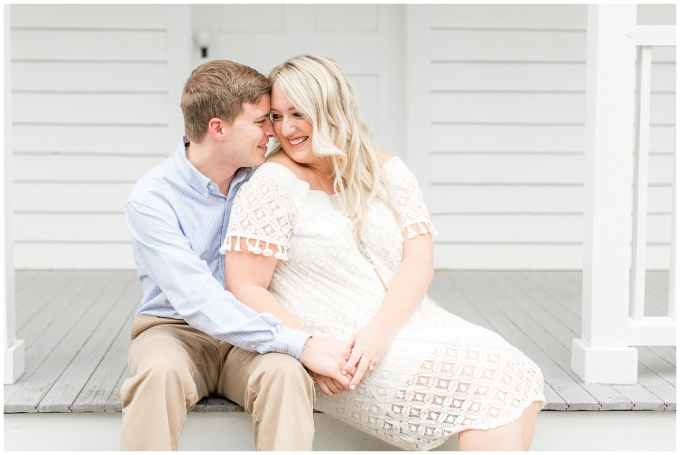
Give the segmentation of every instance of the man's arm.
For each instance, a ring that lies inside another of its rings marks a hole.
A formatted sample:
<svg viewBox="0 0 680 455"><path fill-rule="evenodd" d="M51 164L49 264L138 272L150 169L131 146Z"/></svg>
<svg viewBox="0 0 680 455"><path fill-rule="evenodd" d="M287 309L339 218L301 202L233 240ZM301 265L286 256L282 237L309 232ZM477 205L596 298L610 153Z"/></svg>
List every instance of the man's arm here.
<svg viewBox="0 0 680 455"><path fill-rule="evenodd" d="M181 230L173 209L167 201L159 200L151 204L130 201L126 207L126 218L136 255L146 264L148 274L163 292L178 314L192 326L216 338L245 349L262 353L271 352L285 353L301 359L302 350L310 334L284 326L278 318L268 313L260 314L240 302L213 277L208 266L191 247L189 241Z"/></svg>

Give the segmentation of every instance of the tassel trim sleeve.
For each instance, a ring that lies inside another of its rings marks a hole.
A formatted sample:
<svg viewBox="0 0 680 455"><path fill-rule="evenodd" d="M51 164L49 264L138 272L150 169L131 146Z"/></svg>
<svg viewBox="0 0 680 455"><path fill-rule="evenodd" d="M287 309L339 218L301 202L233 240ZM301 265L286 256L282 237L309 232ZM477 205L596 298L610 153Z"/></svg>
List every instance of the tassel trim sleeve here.
<svg viewBox="0 0 680 455"><path fill-rule="evenodd" d="M219 250L223 255L228 251L242 251L241 239L245 239L248 252L274 257L280 260L288 260L287 248L292 231L293 206L282 185L270 176L264 175L256 171L249 181L243 184L234 201L231 211L229 223L224 241Z"/></svg>

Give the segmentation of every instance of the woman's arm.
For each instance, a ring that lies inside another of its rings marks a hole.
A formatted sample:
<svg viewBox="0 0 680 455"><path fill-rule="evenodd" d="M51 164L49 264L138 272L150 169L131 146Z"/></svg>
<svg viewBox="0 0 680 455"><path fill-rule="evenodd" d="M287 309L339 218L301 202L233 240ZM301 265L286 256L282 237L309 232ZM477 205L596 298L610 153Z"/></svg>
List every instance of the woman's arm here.
<svg viewBox="0 0 680 455"><path fill-rule="evenodd" d="M404 229L404 240L402 256L402 261L396 271L384 300L373 321L367 326L357 333L353 341L353 347L352 354L342 371L354 373L349 389L354 388L362 379L369 366L375 366L381 361L388 349L392 339L419 307L425 296L434 273L432 262L433 256L432 236L429 234L417 235L409 240Z"/></svg>
<svg viewBox="0 0 680 455"><path fill-rule="evenodd" d="M278 317L284 325L302 331L308 332L281 304L268 290L268 287L278 260L273 256L249 253L245 238L241 240L241 251L226 251L225 256L225 281L227 289L241 302L252 308L259 313L268 312ZM304 345L301 358L302 363L312 370L314 378L323 392L330 396L348 390L350 377L340 374L340 368L349 355L349 347L347 343L330 337L310 338Z"/></svg>

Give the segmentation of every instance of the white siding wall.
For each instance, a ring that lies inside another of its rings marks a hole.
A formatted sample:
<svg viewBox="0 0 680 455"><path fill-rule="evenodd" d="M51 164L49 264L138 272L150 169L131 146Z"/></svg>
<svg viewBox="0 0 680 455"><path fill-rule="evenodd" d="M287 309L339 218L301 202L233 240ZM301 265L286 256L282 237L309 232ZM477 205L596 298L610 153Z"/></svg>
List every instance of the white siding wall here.
<svg viewBox="0 0 680 455"><path fill-rule="evenodd" d="M582 5L438 5L429 7L430 59L431 122L430 191L429 205L440 234L436 239L435 267L462 269L582 269L586 31L587 7ZM648 268L668 268L669 259L672 150L675 115L675 50L656 49L654 53L649 203ZM673 5L640 7L639 23L674 23L675 11Z"/></svg>
<svg viewBox="0 0 680 455"><path fill-rule="evenodd" d="M409 7L388 5L304 6L188 6L187 23L178 25L166 5L13 5L11 17L13 106L15 248L16 268L134 268L123 212L126 197L137 177L170 154L178 133L178 89L189 74L192 59L177 61L172 55L177 29L213 32L209 58L232 58L266 72L275 64L299 52L315 52L335 56L352 77L365 105L365 114L380 145L403 156L419 176L440 235L436 238L435 267L462 269L580 269L582 265L586 5L436 5L425 7L427 19L409 20ZM653 53L648 268L667 268L669 259L671 175L675 117L675 50L656 49ZM427 96L409 96L407 46L414 43L427 54L425 67L416 71ZM639 24L675 24L675 5L638 7ZM424 139L411 150L403 145L404 136ZM420 118L410 121L409 112L424 112L424 128ZM193 65L200 63L196 48ZM428 152L416 148L426 143Z"/></svg>
<svg viewBox="0 0 680 455"><path fill-rule="evenodd" d="M168 92L167 7L162 5L13 5L11 11L15 232L16 268L135 268L123 214L126 197L133 184L143 173L170 154Z"/></svg>

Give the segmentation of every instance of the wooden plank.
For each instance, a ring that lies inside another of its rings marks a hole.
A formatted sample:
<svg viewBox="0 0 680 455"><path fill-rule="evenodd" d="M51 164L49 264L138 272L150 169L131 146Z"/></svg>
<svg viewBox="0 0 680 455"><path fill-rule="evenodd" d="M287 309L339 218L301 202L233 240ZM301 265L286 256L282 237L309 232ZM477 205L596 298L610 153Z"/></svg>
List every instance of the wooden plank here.
<svg viewBox="0 0 680 455"><path fill-rule="evenodd" d="M652 372L675 387L676 385L676 370L675 366L658 356L647 347L642 346L637 348L639 362L646 367Z"/></svg>
<svg viewBox="0 0 680 455"><path fill-rule="evenodd" d="M99 213L89 214L27 214L22 213L13 215L17 234L14 241L28 242L35 241L69 241L76 242L80 241L97 242L115 241L124 242L129 241L130 237L123 213L113 214L103 214Z"/></svg>
<svg viewBox="0 0 680 455"><path fill-rule="evenodd" d="M640 3L637 8L637 24L642 25L675 25L676 4L650 4Z"/></svg>
<svg viewBox="0 0 680 455"><path fill-rule="evenodd" d="M564 371L551 357L547 355L524 333L515 325L501 309L504 295L497 290L490 279L482 277L482 272L468 272L464 280L452 278L455 285L471 303L473 302L483 310L485 315L497 328L499 334L537 363L543 372L545 380L568 404L570 409L587 409L598 410L600 406L596 399L582 388L573 377L574 373Z"/></svg>
<svg viewBox="0 0 680 455"><path fill-rule="evenodd" d="M118 380L112 391L107 401L104 408L104 412L122 412L122 399L120 394L120 390L124 381L132 376L130 372L126 367L124 371Z"/></svg>
<svg viewBox="0 0 680 455"><path fill-rule="evenodd" d="M60 315L69 310L73 311L73 307L77 305L77 300L82 293L87 289L88 281L92 281L101 282L101 278L92 273L87 273L82 276L72 273L73 279L64 280L65 285L56 285L50 293L51 286L45 287L45 294L49 296L45 299L40 307L33 313L27 316L27 322L20 327L17 333L19 337L26 340L28 353L34 341L41 343L44 338L44 333L48 330L56 329L58 332L60 328L54 326ZM79 312L75 309L74 316Z"/></svg>
<svg viewBox="0 0 680 455"><path fill-rule="evenodd" d="M102 93L32 93L20 92L12 94L13 119L14 123L69 124L121 124L166 125L168 120L168 104L167 93L118 93L114 94ZM42 109L34 109L39 105Z"/></svg>
<svg viewBox="0 0 680 455"><path fill-rule="evenodd" d="M223 5L212 11L216 14L219 10L219 28L221 32L242 33L252 32L256 30L267 33L280 33L284 32L284 17L285 5L251 5Z"/></svg>
<svg viewBox="0 0 680 455"><path fill-rule="evenodd" d="M634 404L633 411L642 411L646 410L657 411L665 410L665 402L661 399L652 393L639 383L634 385L617 385L613 386L616 390L629 399Z"/></svg>
<svg viewBox="0 0 680 455"><path fill-rule="evenodd" d="M21 330L25 325L31 322L34 315L39 311L65 287L75 279L76 275L70 271L63 271L58 273L50 274L35 272L36 276L32 285L19 290L16 294L16 318L17 330Z"/></svg>
<svg viewBox="0 0 680 455"><path fill-rule="evenodd" d="M527 280L520 272L499 272L493 274L493 282L501 291L507 295L503 310L506 314L535 344L555 361L565 372L572 372L575 381L581 381L571 370L571 344L577 333L569 327L561 323L560 319L537 303L538 299L533 296L533 289L521 288L521 282L526 286ZM602 409L615 410L632 409L632 404L623 404L618 393L607 384L600 387L590 388L583 387L598 401Z"/></svg>
<svg viewBox="0 0 680 455"><path fill-rule="evenodd" d="M459 5L429 5L430 24L434 27L491 28L528 29L546 29L550 30L563 29L586 29L587 8L583 5L514 5L502 4L490 5L476 4L468 5L463 4Z"/></svg>
<svg viewBox="0 0 680 455"><path fill-rule="evenodd" d="M20 337L27 340L28 345L25 352L26 365L24 374L15 384L4 387L4 394L5 404L16 393L20 390L33 374L51 354L54 347L63 337L66 331L70 329L82 311L74 301L84 294L96 292L97 287L105 284L106 276L100 273L88 271L84 271L73 275L74 279L67 284L62 290L58 291L45 311L41 312L39 316L33 319L25 332L20 332Z"/></svg>
<svg viewBox="0 0 680 455"><path fill-rule="evenodd" d="M48 154L44 155L29 154L27 155L14 155L14 181L96 181L100 182L113 181L136 181L147 171L165 159L163 156L144 156L122 155L117 156L101 155L88 155L84 156Z"/></svg>
<svg viewBox="0 0 680 455"><path fill-rule="evenodd" d="M191 412L203 413L210 412L245 412L243 407L229 400L218 397L208 397L199 401L192 410Z"/></svg>
<svg viewBox="0 0 680 455"><path fill-rule="evenodd" d="M165 5L107 5L103 4L93 5L61 5L42 4L38 5L11 5L11 28L31 27L66 28L106 28L129 29L162 29L166 27L167 14Z"/></svg>
<svg viewBox="0 0 680 455"><path fill-rule="evenodd" d="M29 183L15 182L14 187L15 210L22 212L109 212L123 213L127 197L133 186L134 182L118 183L47 183L43 182Z"/></svg>
<svg viewBox="0 0 680 455"><path fill-rule="evenodd" d="M175 152L166 148L168 128L164 126L118 126L114 125L98 126L78 124L79 125L42 125L43 135L35 135L34 125L14 125L12 131L12 147L14 151L28 153L33 152L42 153L46 152L83 153L133 154L162 155L167 156ZM177 138L178 144L181 137L181 133L172 132Z"/></svg>
<svg viewBox="0 0 680 455"><path fill-rule="evenodd" d="M443 183L502 183L559 184L584 184L584 155L580 153L576 154L515 154L506 152L497 154L461 153L433 154L431 158L432 167L431 176L432 182ZM672 184L673 156L653 154L649 158L649 184Z"/></svg>
<svg viewBox="0 0 680 455"><path fill-rule="evenodd" d="M42 399L38 407L38 412L71 412L72 405L108 350L124 322L137 310L141 296L141 287L135 276L134 271L115 277L115 286L122 291L108 311L95 327L91 327L91 334L78 350L77 354L71 360L69 364Z"/></svg>
<svg viewBox="0 0 680 455"><path fill-rule="evenodd" d="M676 387L660 377L640 362L638 369L638 384L646 389L665 403L665 411L675 411L677 406Z"/></svg>
<svg viewBox="0 0 680 455"><path fill-rule="evenodd" d="M15 270L15 289L17 294L23 289L27 287L31 288L35 286L35 279L38 273L34 271Z"/></svg>
<svg viewBox="0 0 680 455"><path fill-rule="evenodd" d="M634 403L610 385L600 384L582 384L582 387L597 399L601 406L600 411L610 411L615 410L619 411L624 410L632 410L634 406Z"/></svg>
<svg viewBox="0 0 680 455"><path fill-rule="evenodd" d="M15 264L17 268L34 269L60 269L89 270L134 269L135 265L132 249L129 243L17 243L15 247Z"/></svg>
<svg viewBox="0 0 680 455"><path fill-rule="evenodd" d="M544 395L546 400L546 404L542 410L566 411L568 409L568 405L560 395L556 393L550 384L544 383Z"/></svg>
<svg viewBox="0 0 680 455"><path fill-rule="evenodd" d="M165 61L167 57L166 34L165 30L151 31L121 30L84 30L12 29L11 34L11 53L13 61L18 60L43 60L47 61L60 60L92 61Z"/></svg>
<svg viewBox="0 0 680 455"><path fill-rule="evenodd" d="M576 270L582 267L583 262L581 245L541 244L455 244L439 243L435 241L434 269L477 270Z"/></svg>
<svg viewBox="0 0 680 455"><path fill-rule="evenodd" d="M430 32L432 45L431 58L435 61L498 61L509 62L513 61L572 62L585 62L586 56L586 35L585 30L576 32L552 31L546 32L521 30L455 30L434 29Z"/></svg>
<svg viewBox="0 0 680 455"><path fill-rule="evenodd" d="M80 92L150 92L167 91L169 87L168 80L168 69L166 64L162 62L58 62L19 61L12 64L12 87L14 91L57 91Z"/></svg>
<svg viewBox="0 0 680 455"><path fill-rule="evenodd" d="M106 403L113 392L120 377L126 372L132 324L139 305L135 305L117 334L101 361L84 386L71 407L71 412L105 412Z"/></svg>
<svg viewBox="0 0 680 455"><path fill-rule="evenodd" d="M672 346L655 346L653 347L648 347L649 351L656 355L660 357L675 367L676 365L676 347Z"/></svg>
<svg viewBox="0 0 680 455"><path fill-rule="evenodd" d="M554 272L527 272L526 277L536 286L532 288L532 292L537 293L537 297L542 301L549 305L551 312L558 314L563 322L567 322L569 327L579 327L577 333L580 333L580 310L567 301L572 298L546 280L548 280L547 275Z"/></svg>
<svg viewBox="0 0 680 455"><path fill-rule="evenodd" d="M115 277L123 272L113 272L114 277L102 283L94 279L89 281L87 287L88 292L81 294L75 304L61 314L54 322L61 327L61 336L48 338L50 342L49 355L25 380L17 384L18 389L9 399L5 399L5 413L30 412L36 412L40 402L77 354L79 347L83 345L92 334L93 330L107 314L122 292ZM74 309L78 311L73 315Z"/></svg>
<svg viewBox="0 0 680 455"><path fill-rule="evenodd" d="M328 4L322 4L320 5L314 5L314 30L321 33L334 32L377 32L379 25L379 6L367 4L362 5L342 4L338 5Z"/></svg>

